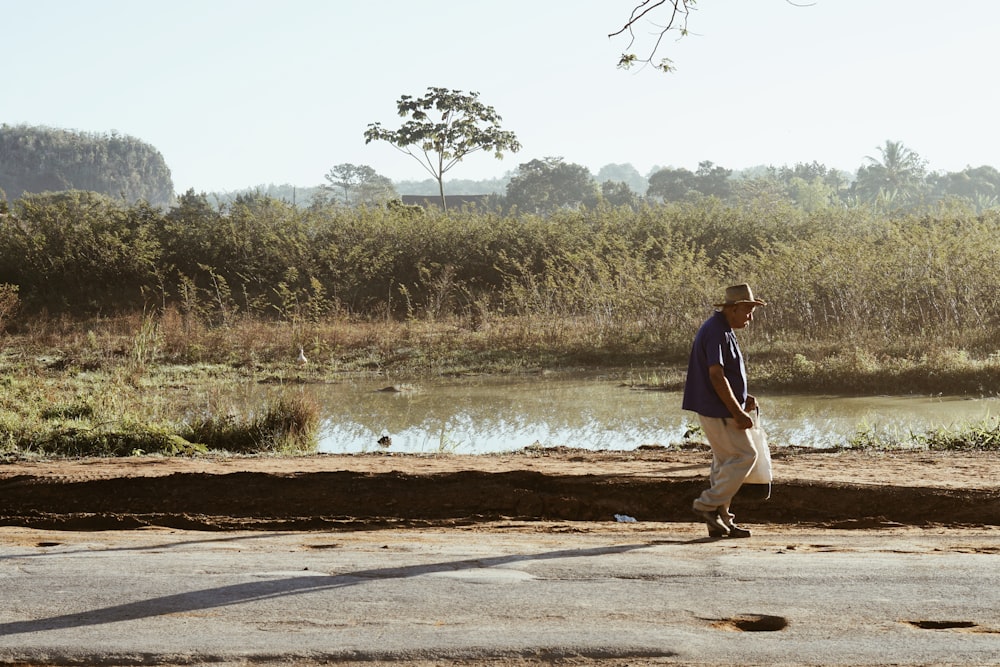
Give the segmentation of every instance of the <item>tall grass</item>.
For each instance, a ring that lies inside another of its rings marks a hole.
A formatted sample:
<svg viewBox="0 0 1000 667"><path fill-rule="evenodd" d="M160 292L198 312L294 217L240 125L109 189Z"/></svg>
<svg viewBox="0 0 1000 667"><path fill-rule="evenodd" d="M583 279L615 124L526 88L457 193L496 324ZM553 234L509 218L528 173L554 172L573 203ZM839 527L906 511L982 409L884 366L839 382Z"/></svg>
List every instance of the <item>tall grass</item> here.
<svg viewBox="0 0 1000 667"><path fill-rule="evenodd" d="M264 198L249 198L218 212L190 193L166 213L79 194L36 198L14 205L0 232L0 312L3 376L9 384L0 401L0 442L34 450L95 451L137 451L195 451L178 441L234 451L307 450L314 427L312 408L290 399L244 414L212 401L181 419L159 399L191 381L302 383L346 373L401 375L517 372L555 366L620 367L677 385L693 335L726 285L747 280L768 303L741 338L756 386L776 390L836 393L952 393L996 395L1000 370L1000 214L939 209L901 217L880 217L864 210L828 209L808 214L785 205L724 206L716 201L624 209L564 210L547 217L430 211L417 215L381 209L299 208ZM310 361L304 368L293 364L300 346Z"/></svg>
<svg viewBox="0 0 1000 667"><path fill-rule="evenodd" d="M861 427L848 443L849 448L865 450L886 450L911 449L937 451L1000 452L1000 418L985 418L977 423L932 428L922 432L915 432L911 430L902 431L898 429L881 429L874 427Z"/></svg>
<svg viewBox="0 0 1000 667"><path fill-rule="evenodd" d="M1000 451L1000 418L985 419L979 423L970 425L960 428L941 428L930 430L920 436L920 441L932 450L942 450L946 451L963 450Z"/></svg>
<svg viewBox="0 0 1000 667"><path fill-rule="evenodd" d="M160 217L148 207L128 207L78 193L74 196L39 196L14 204L9 222L0 227L0 314L14 330L46 312L89 318L99 313L174 312L186 329L239 327L249 320L278 320L289 326L293 345L308 342L311 328L327 319L374 322L399 320L446 321L475 330L512 316L528 318L542 339L560 345L567 337L562 321L586 330L596 348L657 345L679 347L726 284L747 279L773 305L761 312L760 323L772 338L796 337L864 345L914 337L982 352L996 349L992 328L1000 322L1000 292L995 287L1000 245L1000 212L978 215L956 208L933 209L903 217L880 217L864 210L824 209L810 214L786 205L724 206L716 200L628 209L562 210L548 217L430 211L417 215L382 209L315 208L303 210L266 198L249 198L218 212L191 194ZM11 296L21 301L21 318L11 316Z"/></svg>
<svg viewBox="0 0 1000 667"><path fill-rule="evenodd" d="M161 329L144 316L125 318L136 327L131 337L123 320L94 322L84 335L60 321L61 339L48 331L46 340L61 340L63 344L55 347L9 337L0 358L0 458L64 456L198 455L213 451L229 453L292 453L313 451L318 441L319 408L292 388L271 393L251 404L242 397L245 388L259 381L253 369L234 369L230 366L165 364L150 341Z"/></svg>
<svg viewBox="0 0 1000 667"><path fill-rule="evenodd" d="M113 457L157 454L169 456L205 454L211 451L233 454L288 454L314 451L317 441L319 419L317 407L306 400L279 398L260 407L259 411L248 414L204 414L196 418L166 423L147 420L133 413L113 417L96 413L89 405L56 406L33 415L7 410L0 411L0 457Z"/></svg>
<svg viewBox="0 0 1000 667"><path fill-rule="evenodd" d="M300 395L279 397L276 401L261 406L259 410L246 415L237 415L230 412L221 414L208 412L188 420L182 432L186 439L201 444L210 449L236 453L300 453L315 449L319 422L318 405Z"/></svg>

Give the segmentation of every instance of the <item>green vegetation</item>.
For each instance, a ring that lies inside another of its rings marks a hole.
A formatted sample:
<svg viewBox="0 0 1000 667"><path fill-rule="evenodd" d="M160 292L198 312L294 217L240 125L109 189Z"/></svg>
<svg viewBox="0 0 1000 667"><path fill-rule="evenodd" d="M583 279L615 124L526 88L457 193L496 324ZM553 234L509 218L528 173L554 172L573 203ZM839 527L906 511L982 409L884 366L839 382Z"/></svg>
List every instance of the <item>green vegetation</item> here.
<svg viewBox="0 0 1000 667"><path fill-rule="evenodd" d="M983 450L1000 451L1000 419L995 418L991 420L985 420L981 423L964 427L960 429L946 428L935 429L922 435L921 439L929 449L950 451L957 450Z"/></svg>
<svg viewBox="0 0 1000 667"><path fill-rule="evenodd" d="M848 448L868 450L891 450L913 448L935 451L1000 451L1000 418L990 418L977 423L954 426L933 428L924 432L901 432L897 429L881 429L869 426L861 426L855 435L848 443Z"/></svg>
<svg viewBox="0 0 1000 667"><path fill-rule="evenodd" d="M18 197L25 193L37 193L72 189L94 191L132 203L142 200L154 205L168 205L174 196L170 171L159 151L138 139L113 132L109 135L76 132L52 128L2 124L0 128L0 190L12 197Z"/></svg>
<svg viewBox="0 0 1000 667"><path fill-rule="evenodd" d="M403 94L397 102L398 115L409 119L395 130L384 129L378 122L370 124L364 134L366 142L385 141L414 158L437 181L442 209L447 209L443 178L445 174L468 155L481 151L492 152L497 159L501 159L504 152L517 152L521 147L514 133L500 128L501 118L493 107L486 105L479 100L479 93L435 87L429 87L423 97L417 98Z"/></svg>
<svg viewBox="0 0 1000 667"><path fill-rule="evenodd" d="M1000 294L994 287L1000 211L980 212L946 204L918 213L883 216L864 209L826 209L811 214L782 201L726 206L716 199L642 207L559 210L548 216L316 206L304 210L266 197L245 196L219 210L191 191L163 213L144 204L126 205L92 193L73 191L30 196L14 201L0 222L0 282L16 287L22 317L44 314L74 317L176 310L188 326L229 327L245 319L281 320L291 325L300 345L308 328L332 317L338 320L456 322L456 326L484 330L531 320L535 338L564 348L581 342L598 357L676 356L686 351L690 333L722 286L735 279L750 280L775 306L764 309L751 336L804 342L800 354L813 363L833 345L839 353L852 348L913 358L942 349L959 349L972 358L996 352L992 326L997 323Z"/></svg>
<svg viewBox="0 0 1000 667"><path fill-rule="evenodd" d="M302 396L283 396L273 403L264 405L259 414L252 414L241 418L232 414L219 415L212 413L205 414L187 423L185 433L186 439L199 443L210 449L239 453L260 453L264 452L285 453L310 451L315 448L315 439L319 421L318 407Z"/></svg>
<svg viewBox="0 0 1000 667"><path fill-rule="evenodd" d="M735 207L713 197L654 206L556 210L550 216L316 205L305 209L261 196L242 196L219 210L191 191L167 210L115 201L93 193L72 191L23 197L0 216L0 378L0 451L12 455L169 453L309 451L316 439L317 409L295 391L302 384L349 374L407 377L588 367L622 368L666 389L680 387L691 338L726 284L747 280L769 304L742 338L757 389L776 392L996 395L1000 376L1000 292L997 288L1000 212L942 203L916 212L888 215L867 207L806 210L785 200L749 200ZM951 439L936 433L926 446L995 448L993 441L970 432ZM282 389L248 413L245 394L262 383ZM304 368L293 363L300 345L310 361Z"/></svg>
<svg viewBox="0 0 1000 667"><path fill-rule="evenodd" d="M206 454L210 451L232 454L283 454L315 451L320 413L317 406L291 385L249 401L246 393L264 378L250 371L220 366L142 365L132 351L123 350L130 336L110 331L129 323L117 322L99 334L92 329L69 358L57 356L59 350L16 340L10 341L0 362L0 391L0 458L159 455L169 456ZM68 335L62 341L73 346L73 335Z"/></svg>

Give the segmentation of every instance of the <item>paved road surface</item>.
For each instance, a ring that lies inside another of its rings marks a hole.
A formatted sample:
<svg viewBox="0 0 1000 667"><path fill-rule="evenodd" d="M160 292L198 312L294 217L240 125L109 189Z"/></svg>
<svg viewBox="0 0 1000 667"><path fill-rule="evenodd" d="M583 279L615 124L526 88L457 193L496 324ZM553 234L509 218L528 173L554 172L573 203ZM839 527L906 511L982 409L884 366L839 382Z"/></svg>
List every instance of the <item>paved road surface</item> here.
<svg viewBox="0 0 1000 667"><path fill-rule="evenodd" d="M573 665L612 660L618 664L1000 664L1000 529L891 528L860 531L827 531L759 526L751 539L708 541L697 526L684 524L498 523L490 526L325 533L223 533L152 530L76 533L0 527L0 661L35 664L222 664L330 661L466 661L521 665L565 656Z"/></svg>

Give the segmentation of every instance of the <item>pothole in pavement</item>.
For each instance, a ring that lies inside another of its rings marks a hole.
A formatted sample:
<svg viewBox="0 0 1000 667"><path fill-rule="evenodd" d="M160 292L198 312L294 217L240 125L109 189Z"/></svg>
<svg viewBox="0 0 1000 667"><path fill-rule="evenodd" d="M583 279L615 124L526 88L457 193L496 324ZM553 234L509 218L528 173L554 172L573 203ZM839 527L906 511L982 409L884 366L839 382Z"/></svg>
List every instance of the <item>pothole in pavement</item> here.
<svg viewBox="0 0 1000 667"><path fill-rule="evenodd" d="M912 626L920 629L935 630L962 629L969 629L978 627L976 623L969 621L951 621L915 620L903 621Z"/></svg>
<svg viewBox="0 0 1000 667"><path fill-rule="evenodd" d="M788 621L785 617L770 615L746 614L730 618L713 620L712 627L721 630L743 632L774 632L784 630L788 625Z"/></svg>

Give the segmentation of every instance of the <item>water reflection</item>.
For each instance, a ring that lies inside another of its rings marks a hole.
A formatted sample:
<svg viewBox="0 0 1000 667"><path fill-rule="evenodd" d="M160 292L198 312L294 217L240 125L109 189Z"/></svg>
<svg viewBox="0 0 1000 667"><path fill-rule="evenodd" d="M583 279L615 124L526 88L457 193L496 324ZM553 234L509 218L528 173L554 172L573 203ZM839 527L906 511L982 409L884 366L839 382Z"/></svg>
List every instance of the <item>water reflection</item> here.
<svg viewBox="0 0 1000 667"><path fill-rule="evenodd" d="M479 379L418 385L411 390L399 392L378 392L378 387L361 384L331 389L317 395L328 417L319 450L327 452L356 452L377 449L377 440L383 435L391 436L392 451L417 452L491 453L519 449L536 443L545 446L562 445L595 449L633 449L643 444L666 444L680 440L685 428L685 416L671 406L672 396L664 393L631 391L606 380L559 380L542 378L513 380Z"/></svg>
<svg viewBox="0 0 1000 667"><path fill-rule="evenodd" d="M325 416L319 451L331 453L355 453L379 450L378 440L385 435L391 439L390 451L417 453L442 452L480 454L512 451L536 444L548 447L561 445L591 449L631 450L643 445L666 445L680 443L686 430L697 422L692 414L681 411L679 393L632 390L607 377L535 377L531 378L477 378L402 386L400 391L382 391L385 382L356 382L310 387ZM762 397L762 419L771 441L778 446L790 444L817 447L841 445L861 428L904 435L932 428L979 421L996 413L997 399L966 400L950 398L893 397L845 398L805 396Z"/></svg>
<svg viewBox="0 0 1000 667"><path fill-rule="evenodd" d="M921 434L931 429L953 427L976 423L996 415L1000 402L996 398L982 399L969 399L961 397L895 397L891 396L851 397L778 396L765 399L769 416L764 421L769 437L779 443L815 447L827 447L845 444L858 431L871 430L907 443L911 434Z"/></svg>

